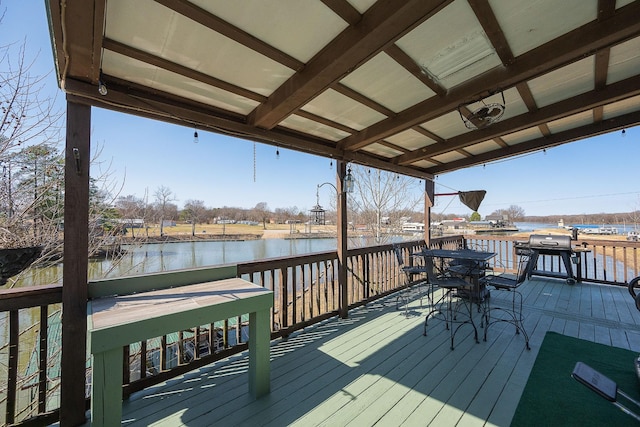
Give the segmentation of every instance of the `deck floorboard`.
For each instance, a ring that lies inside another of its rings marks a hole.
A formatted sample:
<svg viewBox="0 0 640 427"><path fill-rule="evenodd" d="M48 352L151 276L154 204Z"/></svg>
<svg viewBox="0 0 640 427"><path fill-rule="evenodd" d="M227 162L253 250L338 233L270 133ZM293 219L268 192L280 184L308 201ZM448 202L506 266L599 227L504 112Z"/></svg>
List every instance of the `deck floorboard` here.
<svg viewBox="0 0 640 427"><path fill-rule="evenodd" d="M396 299L393 295L350 312L350 319L331 319L272 343L271 394L261 399L252 401L247 392L247 359L244 353L136 393L123 403L123 424L129 426L213 426L316 426L325 425L358 426L491 425L506 426L510 423L546 332L553 331L579 338L640 352L640 314L625 288L587 283L568 285L564 280L534 277L521 287L524 298L525 325L530 337L531 350L526 350L523 336L510 324L499 322L492 324L487 331L487 341L483 341L484 329L479 326L480 316L474 309L480 343L473 341L473 327L464 324L455 337L455 349L451 351L449 333L441 320L429 319L427 336L423 336L424 320L430 309L428 303L421 307L417 299L411 302L408 312L396 309ZM511 292L491 291L491 306L508 307L511 303Z"/></svg>

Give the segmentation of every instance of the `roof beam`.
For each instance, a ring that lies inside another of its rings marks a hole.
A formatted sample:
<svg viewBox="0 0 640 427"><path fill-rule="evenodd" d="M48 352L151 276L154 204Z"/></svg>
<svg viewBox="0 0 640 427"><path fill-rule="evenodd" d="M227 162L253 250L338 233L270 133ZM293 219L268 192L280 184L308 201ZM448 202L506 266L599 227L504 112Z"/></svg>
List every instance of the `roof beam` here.
<svg viewBox="0 0 640 427"><path fill-rule="evenodd" d="M362 17L356 8L351 5L348 1L344 0L321 0L323 3L350 25L354 25L359 22Z"/></svg>
<svg viewBox="0 0 640 427"><path fill-rule="evenodd" d="M502 62L505 66L509 66L515 59L502 30L489 3L485 0L468 0L469 4L474 12L484 31Z"/></svg>
<svg viewBox="0 0 640 427"><path fill-rule="evenodd" d="M308 102L332 84L375 55L448 4L452 0L412 0L401 2L394 0L379 0L365 13L357 24L346 29L306 64L305 68L292 76L270 96L268 101L258 106L250 116L250 122L255 126L267 129L272 128L296 110Z"/></svg>
<svg viewBox="0 0 640 427"><path fill-rule="evenodd" d="M459 136L452 138L441 144L433 144L414 151L409 154L399 156L394 161L399 164L409 164L422 159L442 154L448 151L466 147L471 145L545 123L563 117L591 109L601 105L614 102L640 94L640 76L635 76L608 86L606 91L594 90L531 112L522 114L513 118L499 122L475 132L464 133Z"/></svg>
<svg viewBox="0 0 640 427"><path fill-rule="evenodd" d="M57 59L59 80L64 89L64 82L69 75L97 84L100 76L101 51L101 43L104 27L106 0L96 0L88 4L83 0L67 0L63 6L53 1L48 2L52 28L56 39L63 42L53 45Z"/></svg>
<svg viewBox="0 0 640 427"><path fill-rule="evenodd" d="M597 52L595 56L595 80L594 85L597 90L605 89L608 73L610 54L610 49L604 49ZM615 12L615 6L616 0L598 0L598 20L603 20L611 17ZM601 106L594 109L593 114L593 119L597 122L602 120L603 116L603 107Z"/></svg>
<svg viewBox="0 0 640 427"><path fill-rule="evenodd" d="M447 90L429 76L414 60L395 44L391 44L385 49L385 53L388 55L434 92L439 96L444 96Z"/></svg>
<svg viewBox="0 0 640 427"><path fill-rule="evenodd" d="M494 150L483 154L449 163L429 168L429 172L435 175L444 173L477 165L489 163L494 161L528 153L556 146L586 138L597 136L637 124L640 120L640 111L639 111L577 128L572 129L555 134L548 137L539 138L498 150Z"/></svg>
<svg viewBox="0 0 640 427"><path fill-rule="evenodd" d="M455 109L461 104L482 94L499 89L504 90L525 81L539 76L593 54L599 50L608 48L640 34L640 22L637 18L640 14L640 1L636 1L618 10L611 18L600 21L596 20L547 43L516 58L510 67L501 67L491 70L469 84L463 84L450 90L446 96L441 98L430 98L407 109L395 116L376 123L367 129L341 141L339 146L347 151L357 150L375 141L414 126L428 121Z"/></svg>

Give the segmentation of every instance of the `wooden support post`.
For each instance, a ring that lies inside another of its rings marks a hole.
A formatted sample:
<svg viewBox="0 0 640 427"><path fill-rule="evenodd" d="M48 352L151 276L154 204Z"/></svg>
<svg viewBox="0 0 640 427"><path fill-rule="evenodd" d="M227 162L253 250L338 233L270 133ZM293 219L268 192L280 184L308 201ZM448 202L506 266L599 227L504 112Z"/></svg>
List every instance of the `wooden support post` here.
<svg viewBox="0 0 640 427"><path fill-rule="evenodd" d="M61 397L60 420L62 426L75 426L85 422L85 384L86 346L88 278L87 274L88 264L89 182L91 107L67 101L67 110L65 165L64 236L64 260L62 300L63 304L62 327L61 384Z"/></svg>
<svg viewBox="0 0 640 427"><path fill-rule="evenodd" d="M435 185L433 180L425 179L425 206L424 211L425 237L425 241L428 248L430 246L431 234L430 230L431 218L431 209L434 205L435 193Z"/></svg>
<svg viewBox="0 0 640 427"><path fill-rule="evenodd" d="M337 169L336 186L338 194L337 243L338 269L338 280L340 288L339 294L340 298L339 314L341 318L348 319L348 301L349 301L347 281L347 196L344 190L344 178L346 174L346 163L342 161L337 161Z"/></svg>

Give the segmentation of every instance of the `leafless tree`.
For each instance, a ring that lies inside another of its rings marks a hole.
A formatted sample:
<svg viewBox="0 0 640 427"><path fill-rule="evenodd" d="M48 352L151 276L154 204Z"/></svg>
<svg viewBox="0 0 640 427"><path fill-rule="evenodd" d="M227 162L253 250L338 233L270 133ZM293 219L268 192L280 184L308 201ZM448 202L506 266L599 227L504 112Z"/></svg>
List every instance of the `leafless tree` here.
<svg viewBox="0 0 640 427"><path fill-rule="evenodd" d="M0 191L0 247L9 248L39 245L56 238L57 232L56 228L45 234L45 218L60 215L52 213L56 206L52 206L50 197L56 188L59 202L61 198L61 165L56 147L60 144L61 114L55 107L55 97L44 97L44 76L37 76L32 73L33 62L29 62L25 53L26 44L0 45L0 169L2 173L2 187Z"/></svg>
<svg viewBox="0 0 640 427"><path fill-rule="evenodd" d="M262 222L263 226L263 229L266 229L266 223L269 219L272 214L268 207L267 202L259 202L252 210L252 215L257 222Z"/></svg>
<svg viewBox="0 0 640 427"><path fill-rule="evenodd" d="M168 218L171 207L171 202L177 200L175 196L172 191L167 187L163 185L159 186L154 193L155 202L155 206L158 212L159 217L160 231L160 235L164 237L164 220ZM174 204L175 210L177 214L177 208Z"/></svg>
<svg viewBox="0 0 640 427"><path fill-rule="evenodd" d="M135 229L138 224L136 224L136 220L141 220L144 222L146 206L144 200L131 195L119 197L116 201L115 206L119 213L124 223L124 228L131 228L131 237L135 238ZM145 223L139 225L143 227Z"/></svg>
<svg viewBox="0 0 640 427"><path fill-rule="evenodd" d="M491 214L494 215L507 216L509 221L513 222L516 221L522 221L525 217L525 212L523 208L519 206L515 205L511 205L508 209L499 209Z"/></svg>
<svg viewBox="0 0 640 427"><path fill-rule="evenodd" d="M184 216L191 222L192 226L192 236L195 236L195 228L197 223L201 223L206 214L207 210L205 206L204 201L200 200L187 200L185 204L183 212Z"/></svg>
<svg viewBox="0 0 640 427"><path fill-rule="evenodd" d="M359 224L364 224L367 229L371 230L378 244L384 243L392 235L400 232L404 219L410 218L423 202L423 194L420 190L418 179L379 170L374 170L358 166L352 166L352 172L355 181L354 192L348 196L349 215L357 216Z"/></svg>

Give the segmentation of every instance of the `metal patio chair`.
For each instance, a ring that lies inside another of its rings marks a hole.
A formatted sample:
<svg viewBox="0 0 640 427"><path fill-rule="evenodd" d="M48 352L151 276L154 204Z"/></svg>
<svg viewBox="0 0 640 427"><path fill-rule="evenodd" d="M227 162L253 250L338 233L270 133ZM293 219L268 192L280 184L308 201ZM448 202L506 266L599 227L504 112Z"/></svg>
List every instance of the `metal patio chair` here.
<svg viewBox="0 0 640 427"><path fill-rule="evenodd" d="M507 307L491 306L491 298L487 298L484 313L485 322L484 335L484 341L486 341L487 331L491 325L500 322L506 322L515 326L516 330L516 335L522 333L525 339L526 347L530 351L529 340L529 336L523 324L524 318L522 311L523 303L523 296L517 289L527 280L528 266L532 252L528 250L519 250L518 271L516 276L505 274L490 274L480 278L480 283L487 286L491 286L498 291L507 291L512 293L511 308ZM500 316L493 318L491 314L498 311L506 313L506 316Z"/></svg>
<svg viewBox="0 0 640 427"><path fill-rule="evenodd" d="M420 299L420 307L422 307L423 294L422 287L427 284L426 268L422 265L406 265L401 247L393 243L393 249L400 269L404 274L404 290L399 293L396 299L396 309L400 308L400 303L401 299L405 308L405 315L408 316L408 305L412 296L413 296L412 288L417 288ZM427 291L427 298L431 300L431 296Z"/></svg>

